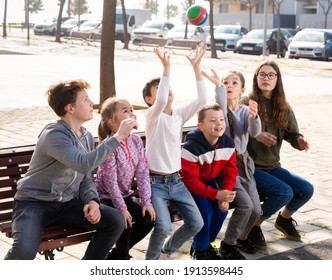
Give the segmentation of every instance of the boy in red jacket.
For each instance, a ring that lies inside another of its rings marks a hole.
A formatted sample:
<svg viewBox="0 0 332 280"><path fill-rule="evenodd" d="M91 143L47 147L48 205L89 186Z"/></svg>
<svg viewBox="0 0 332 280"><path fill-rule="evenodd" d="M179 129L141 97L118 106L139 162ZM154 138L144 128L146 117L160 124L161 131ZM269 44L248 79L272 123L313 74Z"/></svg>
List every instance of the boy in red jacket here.
<svg viewBox="0 0 332 280"><path fill-rule="evenodd" d="M198 121L197 128L188 134L182 150L182 157L181 162L182 166L181 173L184 182L192 194L200 211L204 221L204 226L194 237L192 248L192 253L193 259L202 260L217 259L221 259L220 255L215 252L210 243L215 240L227 215L229 207L229 203L233 201L236 192L232 191L235 185L238 172L236 164L235 147L232 138L224 134L226 126L223 112L218 103L212 103L207 105L198 112Z"/></svg>

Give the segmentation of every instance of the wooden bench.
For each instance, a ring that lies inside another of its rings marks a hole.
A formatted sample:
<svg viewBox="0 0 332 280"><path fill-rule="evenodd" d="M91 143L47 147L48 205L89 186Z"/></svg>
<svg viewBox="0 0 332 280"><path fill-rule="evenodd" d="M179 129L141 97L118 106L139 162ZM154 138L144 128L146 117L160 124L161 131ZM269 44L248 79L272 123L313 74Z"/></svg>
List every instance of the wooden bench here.
<svg viewBox="0 0 332 280"><path fill-rule="evenodd" d="M140 49L140 48L145 51L144 46L149 47L164 47L166 43L166 39L162 37L152 36L144 36L140 42L133 43L138 46L137 47L136 50Z"/></svg>
<svg viewBox="0 0 332 280"><path fill-rule="evenodd" d="M204 42L199 40L182 39L178 39L174 38L170 43L170 44L165 45L164 48L169 49L174 53L174 49L185 50L191 50L191 51L196 49L197 45L204 44Z"/></svg>
<svg viewBox="0 0 332 280"><path fill-rule="evenodd" d="M13 147L4 149L0 149L0 231L5 234L8 238L12 238L12 231L11 227L12 223L12 216L13 200L16 190L18 180L23 177L27 171L31 157L35 149L35 145L26 145L28 146ZM79 228L65 227L61 226L49 227L45 230L38 250L40 254L44 256L46 260L53 260L55 255L54 250L62 251L65 247L81 243L86 241L90 241L94 233L94 232ZM182 218L172 205L169 205L169 209L172 222L180 221ZM187 127L183 129L183 141L186 134L194 127ZM141 137L145 145L145 136L144 132L137 132ZM132 184L132 188L137 190L136 180L133 180ZM95 138L95 144L97 144L97 138Z"/></svg>
<svg viewBox="0 0 332 280"><path fill-rule="evenodd" d="M71 36L66 36L62 38L67 41L66 42L66 43L70 43L72 44L78 42L82 44L82 45L84 44L91 45L91 42L93 42L91 39L92 33L79 31L72 31L70 35Z"/></svg>

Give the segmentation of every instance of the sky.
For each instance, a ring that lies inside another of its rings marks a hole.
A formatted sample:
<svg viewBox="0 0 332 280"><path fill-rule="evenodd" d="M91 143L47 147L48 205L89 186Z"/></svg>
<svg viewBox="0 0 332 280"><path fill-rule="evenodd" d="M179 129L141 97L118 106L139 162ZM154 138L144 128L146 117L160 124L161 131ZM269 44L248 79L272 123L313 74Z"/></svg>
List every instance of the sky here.
<svg viewBox="0 0 332 280"><path fill-rule="evenodd" d="M7 0L7 22L20 22L24 21L24 0ZM57 17L58 9L57 0L43 0L44 11L37 14L30 14L30 22L35 22L40 21L47 18L53 17ZM97 17L101 18L102 12L103 0L88 0L88 5L91 12ZM162 16L163 12L162 11L167 7L167 3L182 6L178 4L182 1L176 0L156 0L160 6L159 10L160 16L158 14L158 18ZM144 0L125 0L125 4L127 8L141 8L140 3ZM4 9L4 0L0 0L0 19L3 23ZM196 4L201 4L205 6L208 3L201 0L196 0Z"/></svg>

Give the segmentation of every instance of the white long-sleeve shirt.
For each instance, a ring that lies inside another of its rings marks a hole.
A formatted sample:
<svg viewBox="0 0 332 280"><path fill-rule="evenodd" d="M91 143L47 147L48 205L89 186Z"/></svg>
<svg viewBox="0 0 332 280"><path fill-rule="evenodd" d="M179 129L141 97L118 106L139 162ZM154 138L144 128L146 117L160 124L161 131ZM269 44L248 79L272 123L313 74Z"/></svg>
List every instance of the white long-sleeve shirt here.
<svg viewBox="0 0 332 280"><path fill-rule="evenodd" d="M146 114L146 154L150 170L160 173L169 174L179 171L181 168L181 154L182 132L184 124L196 114L206 103L208 98L204 80L196 80L197 92L197 98L185 105L174 108L171 115L163 113L168 100L168 96L170 85L170 77L162 77L159 84L157 95L154 105L147 109Z"/></svg>

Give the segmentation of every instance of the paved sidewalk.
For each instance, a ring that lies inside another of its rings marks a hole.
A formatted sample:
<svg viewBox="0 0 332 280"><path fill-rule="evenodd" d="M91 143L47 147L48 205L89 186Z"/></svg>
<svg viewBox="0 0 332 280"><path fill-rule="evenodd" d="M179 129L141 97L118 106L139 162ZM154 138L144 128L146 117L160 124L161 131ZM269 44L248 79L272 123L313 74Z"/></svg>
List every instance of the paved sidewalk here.
<svg viewBox="0 0 332 280"><path fill-rule="evenodd" d="M259 252L254 255L245 255L249 259L257 259L277 254L318 242L332 239L332 211L331 207L332 191L332 157L331 136L332 98L329 87L323 88L320 84L316 85L317 91L308 93L305 85L298 83L299 90L303 95L289 95L289 101L294 109L301 132L307 137L310 144L310 150L306 153L295 150L285 142L282 149L281 160L283 166L308 179L315 187L315 192L312 199L293 216L297 223L302 236L302 242L290 241L284 238L280 232L273 227L275 216L262 225L268 244L267 252ZM5 100L1 100L0 105L0 153L2 148L35 143L39 133L46 124L55 120L55 114L46 106L24 106L24 102L20 102L16 108L3 107ZM66 248L63 252L56 252L56 259L80 259L86 247L86 243ZM148 237L132 249L131 254L134 259L143 259L148 242ZM10 247L12 240L0 234L0 259L2 259ZM96 111L93 119L87 123L86 127L96 136L98 124L100 117ZM190 241L181 248L179 259L190 259L189 255ZM144 111L137 112L140 129L144 129ZM288 65L285 72L290 73L300 70ZM219 247L220 238L224 235L225 225L220 233L219 238L215 245ZM315 75L331 75L331 72L323 74L317 71ZM179 103L186 102L186 99L179 99ZM17 86L24 87L23 81ZM180 223L175 223L173 227L178 227ZM194 118L190 124L195 124ZM233 63L229 61L227 67ZM42 256L36 257L43 260ZM210 65L214 65L212 60ZM240 65L239 61L235 62Z"/></svg>

